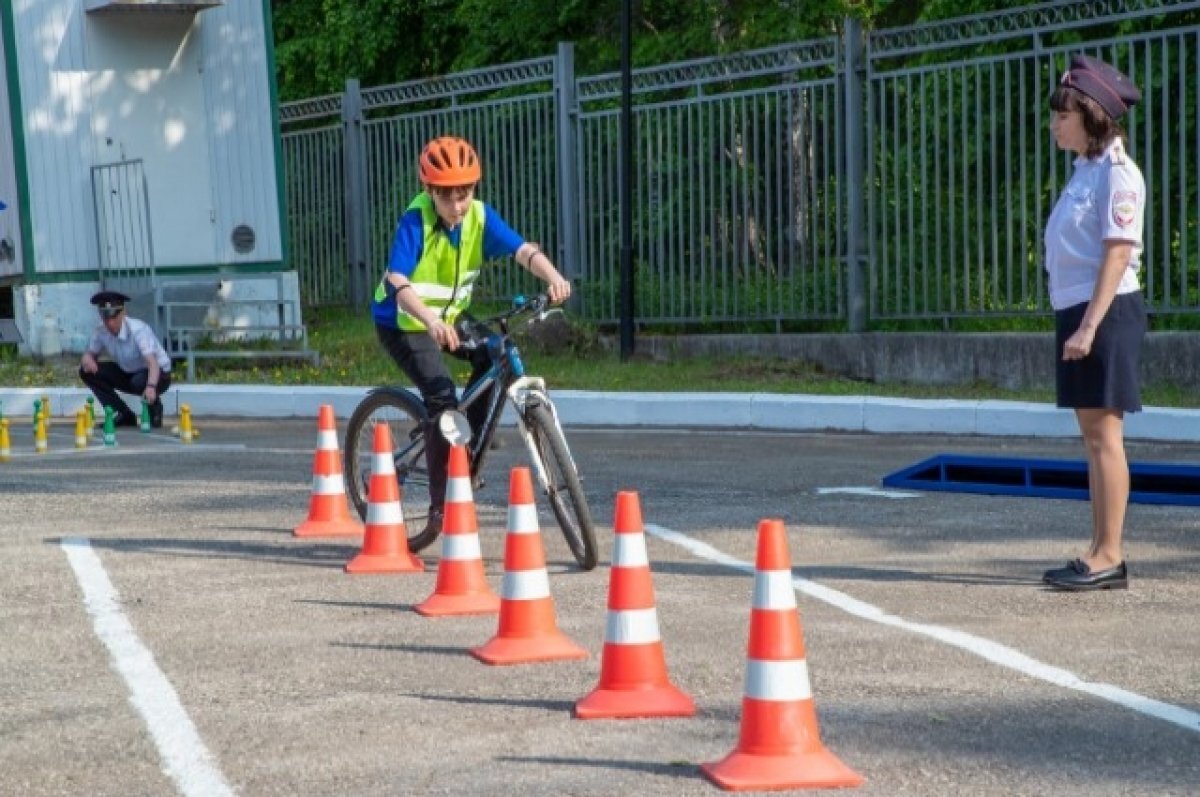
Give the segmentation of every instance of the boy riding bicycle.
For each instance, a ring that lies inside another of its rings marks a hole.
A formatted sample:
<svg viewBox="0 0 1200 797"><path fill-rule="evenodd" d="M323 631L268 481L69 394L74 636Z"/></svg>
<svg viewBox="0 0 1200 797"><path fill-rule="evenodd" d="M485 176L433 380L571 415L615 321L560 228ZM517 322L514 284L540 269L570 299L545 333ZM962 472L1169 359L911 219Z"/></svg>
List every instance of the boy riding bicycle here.
<svg viewBox="0 0 1200 797"><path fill-rule="evenodd" d="M473 147L461 137L438 137L429 142L419 155L418 168L423 190L413 199L398 223L386 272L375 291L372 312L377 336L387 352L419 391L432 422L427 428L425 446L429 479L430 509L426 528L441 531L449 445L438 430L437 415L458 407L456 387L441 354L443 349L472 364L468 387L487 371L491 362L485 349L463 350L454 324L470 305L472 289L484 262L508 256L545 282L552 304L560 304L571 296L571 286L546 254L512 230L492 207L473 197L482 173L480 161ZM480 429L491 393L468 408L468 418L473 433Z"/></svg>

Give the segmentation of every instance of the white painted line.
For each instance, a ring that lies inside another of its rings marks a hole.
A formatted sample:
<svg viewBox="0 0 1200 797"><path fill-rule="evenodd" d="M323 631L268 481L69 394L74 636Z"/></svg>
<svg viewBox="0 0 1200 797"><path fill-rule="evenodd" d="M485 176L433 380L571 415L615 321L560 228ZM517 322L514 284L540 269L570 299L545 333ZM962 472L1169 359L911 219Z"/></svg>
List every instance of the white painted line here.
<svg viewBox="0 0 1200 797"><path fill-rule="evenodd" d="M95 632L111 654L114 669L121 675L130 691L130 701L143 718L162 759L164 771L186 797L222 797L235 794L218 769L165 675L158 667L150 650L145 647L121 610L117 593L87 538L70 537L62 540L61 544L83 592L85 606L92 618Z"/></svg>
<svg viewBox="0 0 1200 797"><path fill-rule="evenodd" d="M1041 662L1005 645L961 631L934 625L909 621L838 591L796 576L791 582L797 590L857 617L924 636L973 654L993 663L1049 683L1088 694L1155 718L1172 723L1190 731L1200 733L1200 713L1140 695L1109 684L1089 682L1066 670ZM646 533L680 546L696 556L734 569L753 574L755 570L753 564L735 558L705 543L673 530L647 523L644 527Z"/></svg>
<svg viewBox="0 0 1200 797"><path fill-rule="evenodd" d="M922 497L918 494L900 491L886 490L879 488L865 486L863 487L825 487L817 488L817 495L845 494L880 497L891 499L905 499Z"/></svg>

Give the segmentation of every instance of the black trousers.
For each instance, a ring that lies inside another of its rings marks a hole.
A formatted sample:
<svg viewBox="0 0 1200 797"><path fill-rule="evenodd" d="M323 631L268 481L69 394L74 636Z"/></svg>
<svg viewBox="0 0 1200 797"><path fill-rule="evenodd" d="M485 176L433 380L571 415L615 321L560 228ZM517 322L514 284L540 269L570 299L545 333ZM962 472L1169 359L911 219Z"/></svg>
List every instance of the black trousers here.
<svg viewBox="0 0 1200 797"><path fill-rule="evenodd" d="M132 372L123 371L114 361L99 362L97 373L87 373L81 367L78 375L95 396L102 406L111 408L116 416L124 413L138 417L119 396L117 391L137 396L144 394L148 377L148 368ZM156 403L171 385L170 371L160 371L158 382Z"/></svg>
<svg viewBox="0 0 1200 797"><path fill-rule="evenodd" d="M437 417L441 412L458 409L457 390L442 355L442 350L427 332L412 332L376 325L377 337L387 352L418 390L432 421L426 432L426 459L429 477L430 507L439 508L443 506L446 491L449 444L437 429ZM467 384L468 388L481 378L491 366L491 359L484 348L470 351L459 350L451 354L457 358L471 362L472 371ZM473 434L478 432L486 416L487 408L497 387L493 386L468 408L467 415Z"/></svg>

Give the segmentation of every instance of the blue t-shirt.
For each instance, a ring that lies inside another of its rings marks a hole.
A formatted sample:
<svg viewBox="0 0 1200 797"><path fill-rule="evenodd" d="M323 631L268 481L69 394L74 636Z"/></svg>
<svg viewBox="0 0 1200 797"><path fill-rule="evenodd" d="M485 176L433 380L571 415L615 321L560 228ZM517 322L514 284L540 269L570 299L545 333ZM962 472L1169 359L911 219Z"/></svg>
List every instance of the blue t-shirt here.
<svg viewBox="0 0 1200 797"><path fill-rule="evenodd" d="M392 246L387 271L410 278L416 267L424 250L424 233L421 212L415 208L406 212L399 221ZM510 227L489 204L484 203L483 257L485 261L513 255L526 241ZM375 324L392 328L396 327L397 308L393 290L389 290L383 302L373 302L372 314ZM461 224L445 232L452 246L458 248L461 238Z"/></svg>

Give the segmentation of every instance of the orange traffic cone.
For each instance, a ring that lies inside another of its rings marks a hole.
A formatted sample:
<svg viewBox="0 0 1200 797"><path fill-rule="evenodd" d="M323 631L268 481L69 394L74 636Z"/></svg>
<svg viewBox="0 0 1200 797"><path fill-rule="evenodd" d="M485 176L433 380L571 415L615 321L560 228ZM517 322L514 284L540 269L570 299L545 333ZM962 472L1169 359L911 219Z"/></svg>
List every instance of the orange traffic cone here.
<svg viewBox="0 0 1200 797"><path fill-rule="evenodd" d="M702 764L701 771L722 789L734 791L851 787L861 785L864 779L828 751L821 743L805 657L805 650L795 598L787 539L782 520L771 519L759 521L754 598L751 619L740 736L736 749L719 762Z"/></svg>
<svg viewBox="0 0 1200 797"><path fill-rule="evenodd" d="M353 574L378 573L419 572L424 570L422 561L409 551L393 458L393 450L390 430L386 423L376 423L374 430L372 469L368 489L368 506L362 551L345 566L345 572Z"/></svg>
<svg viewBox="0 0 1200 797"><path fill-rule="evenodd" d="M557 629L533 495L530 471L525 466L512 469L510 485L507 531L505 543L505 571L501 593L498 633L487 643L471 650L472 655L488 664L499 665L586 658L587 653Z"/></svg>
<svg viewBox="0 0 1200 797"><path fill-rule="evenodd" d="M308 518L294 529L294 537L339 536L357 536L363 533L363 525L350 515L337 440L337 434L333 406L324 403L319 409L317 446L314 457L312 488Z"/></svg>
<svg viewBox="0 0 1200 797"><path fill-rule="evenodd" d="M500 598L492 591L485 578L479 540L475 506L472 495L468 454L464 445L452 446L449 457L448 478L441 542L441 554L434 593L414 610L425 616L492 614L499 612Z"/></svg>
<svg viewBox="0 0 1200 797"><path fill-rule="evenodd" d="M614 526L614 546L607 606L608 610L599 686L575 704L574 715L580 719L688 716L696 714L693 699L669 682L657 619L653 587L646 549L638 493L626 491L617 493Z"/></svg>

